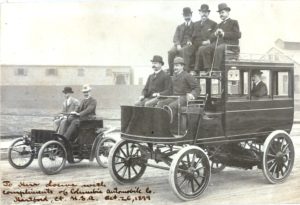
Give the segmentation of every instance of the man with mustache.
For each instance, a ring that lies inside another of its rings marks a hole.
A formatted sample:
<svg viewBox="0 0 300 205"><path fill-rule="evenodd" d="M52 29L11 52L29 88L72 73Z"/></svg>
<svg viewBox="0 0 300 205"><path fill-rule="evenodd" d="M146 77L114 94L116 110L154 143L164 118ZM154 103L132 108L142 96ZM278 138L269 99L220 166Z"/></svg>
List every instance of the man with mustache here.
<svg viewBox="0 0 300 205"><path fill-rule="evenodd" d="M222 22L218 24L216 31L211 35L211 40L216 41L218 37L218 42L214 55L214 50L216 45L216 42L212 44L204 50L201 54L201 58L206 59L207 61L206 65L203 66L206 70L211 68L212 66L213 56L214 56L214 60L213 71L221 71L224 66L223 64L225 49L227 45L235 45L230 47L226 48L236 52L239 52L239 40L241 37L241 33L239 27L238 21L233 19L229 18L229 15L231 10L227 5L226 3L222 3L218 5L218 11Z"/></svg>
<svg viewBox="0 0 300 205"><path fill-rule="evenodd" d="M195 69L194 67L195 72L199 73L201 71L207 71L205 70L209 68L209 63L206 58L204 58L203 52L207 50L213 42L212 35L215 31L217 27L217 23L213 21L208 18L210 11L209 6L206 4L202 4L199 10L200 16L201 16L201 20L195 23L194 27L194 31L192 35L193 46L194 46L196 51L195 56Z"/></svg>
<svg viewBox="0 0 300 205"><path fill-rule="evenodd" d="M171 76L173 75L174 67L173 62L175 57L178 56L182 56L185 61L185 66L184 68L188 73L191 69L191 59L194 53L194 48L192 45L192 35L194 27L194 24L191 19L192 19L192 12L190 8L186 6L183 10L184 23L177 26L173 39L174 46L169 50L168 55L169 71Z"/></svg>
<svg viewBox="0 0 300 205"><path fill-rule="evenodd" d="M180 57L176 57L174 60L174 75L172 78L173 88L173 92L172 92L174 96L179 96L179 98L172 98L162 99L158 102L157 107L162 108L168 108L168 111L172 114L172 120L174 116L175 117L178 110L178 106L182 106L187 104L187 101L196 99L199 94L200 94L200 90L199 85L194 77L189 73L184 70L184 59Z"/></svg>
<svg viewBox="0 0 300 205"><path fill-rule="evenodd" d="M158 100L159 95L170 95L172 90L172 88L171 77L161 69L164 64L162 57L158 55L155 55L151 61L152 63L152 67L154 71L154 73L149 76L147 80L147 82L143 90L138 102L134 104L137 106L153 107L157 104Z"/></svg>

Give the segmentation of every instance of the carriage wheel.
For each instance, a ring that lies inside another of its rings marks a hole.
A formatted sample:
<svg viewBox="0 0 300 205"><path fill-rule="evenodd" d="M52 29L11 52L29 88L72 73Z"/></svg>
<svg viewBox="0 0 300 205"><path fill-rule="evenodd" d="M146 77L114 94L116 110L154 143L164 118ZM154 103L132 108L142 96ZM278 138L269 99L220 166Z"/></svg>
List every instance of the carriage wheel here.
<svg viewBox="0 0 300 205"><path fill-rule="evenodd" d="M294 151L294 147L291 139L288 134L284 131L279 130L271 133L267 138L264 143L263 166L263 173L267 180L271 183L281 183L285 181L291 172L294 162L294 158L295 154Z"/></svg>
<svg viewBox="0 0 300 205"><path fill-rule="evenodd" d="M110 174L115 181L121 184L132 183L136 181L141 178L145 171L147 166L146 165L147 160L143 158L140 149L138 145L129 141L121 140L113 147L109 154L109 157L108 166Z"/></svg>
<svg viewBox="0 0 300 205"><path fill-rule="evenodd" d="M38 155L38 162L41 169L45 174L51 175L56 174L61 171L64 167L66 162L67 154L65 148L63 144L57 141L50 141L46 143L41 147L41 148Z"/></svg>
<svg viewBox="0 0 300 205"><path fill-rule="evenodd" d="M180 199L185 200L192 200L200 196L204 191L207 187L210 179L211 173L211 168L208 157L204 151L200 148L195 146L190 146L182 149L176 154L172 162L169 173L169 181L173 191Z"/></svg>
<svg viewBox="0 0 300 205"><path fill-rule="evenodd" d="M8 160L11 166L12 166L17 169L21 169L25 168L31 164L34 158L34 152L33 147L22 138L18 138L12 143L8 150Z"/></svg>
<svg viewBox="0 0 300 205"><path fill-rule="evenodd" d="M225 169L226 166L222 163L211 161L211 173L214 174L218 173Z"/></svg>
<svg viewBox="0 0 300 205"><path fill-rule="evenodd" d="M98 142L95 153L96 153L95 156L98 163L101 167L103 167L107 168L108 166L108 159L109 153L112 148L116 142L116 140L112 138L106 137L104 138Z"/></svg>

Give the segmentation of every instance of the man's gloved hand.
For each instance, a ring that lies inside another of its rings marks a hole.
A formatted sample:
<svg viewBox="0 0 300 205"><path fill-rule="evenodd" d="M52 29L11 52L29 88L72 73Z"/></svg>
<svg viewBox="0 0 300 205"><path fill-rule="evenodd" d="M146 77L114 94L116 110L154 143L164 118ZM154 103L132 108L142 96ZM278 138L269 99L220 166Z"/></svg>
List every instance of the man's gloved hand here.
<svg viewBox="0 0 300 205"><path fill-rule="evenodd" d="M193 100L196 98L190 93L188 93L187 92L186 97L188 101Z"/></svg>
<svg viewBox="0 0 300 205"><path fill-rule="evenodd" d="M176 46L177 50L181 50L182 49L181 45L178 45Z"/></svg>
<svg viewBox="0 0 300 205"><path fill-rule="evenodd" d="M153 93L152 96L155 97L159 97L160 95L160 93Z"/></svg>
<svg viewBox="0 0 300 205"><path fill-rule="evenodd" d="M140 96L139 99L139 101L143 100L145 97L144 96Z"/></svg>

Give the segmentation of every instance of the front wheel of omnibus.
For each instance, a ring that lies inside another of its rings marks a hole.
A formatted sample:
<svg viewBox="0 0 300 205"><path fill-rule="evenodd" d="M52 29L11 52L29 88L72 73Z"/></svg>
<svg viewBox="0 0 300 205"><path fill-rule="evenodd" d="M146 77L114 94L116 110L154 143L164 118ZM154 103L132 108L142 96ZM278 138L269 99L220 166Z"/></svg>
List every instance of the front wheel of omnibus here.
<svg viewBox="0 0 300 205"><path fill-rule="evenodd" d="M146 166L147 160L143 158L143 157L138 144L124 140L122 140L115 144L115 145L109 153L109 157L108 166L110 174L114 180L120 184L124 184L133 183L140 179L144 173L146 169L147 165Z"/></svg>
<svg viewBox="0 0 300 205"><path fill-rule="evenodd" d="M12 166L17 169L23 169L30 165L32 162L34 158L34 152L33 148L30 143L26 142L23 138L18 138L11 144L8 150L8 160L11 166Z"/></svg>
<svg viewBox="0 0 300 205"><path fill-rule="evenodd" d="M204 151L200 148L195 146L189 146L180 150L175 156L171 164L169 175L169 182L171 186L173 191L176 195L179 198L186 201L195 199L199 197L205 190L208 186L211 174L211 168L208 157Z"/></svg>
<svg viewBox="0 0 300 205"><path fill-rule="evenodd" d="M276 183L281 183L285 181L291 172L293 167L295 154L294 150L294 146L292 141L290 137L286 131L278 130L271 133L267 138L264 143L263 162L263 173L268 182L275 184Z"/></svg>
<svg viewBox="0 0 300 205"><path fill-rule="evenodd" d="M40 168L45 174L50 175L56 174L60 172L64 167L66 163L67 155L66 149L62 143L57 141L50 141L46 143L41 147L41 148L38 155L38 161Z"/></svg>

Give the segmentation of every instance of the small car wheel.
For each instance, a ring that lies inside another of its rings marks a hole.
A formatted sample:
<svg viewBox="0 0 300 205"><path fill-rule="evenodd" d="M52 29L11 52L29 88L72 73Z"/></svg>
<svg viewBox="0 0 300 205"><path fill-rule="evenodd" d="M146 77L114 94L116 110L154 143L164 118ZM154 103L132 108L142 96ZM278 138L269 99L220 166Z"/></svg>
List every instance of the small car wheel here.
<svg viewBox="0 0 300 205"><path fill-rule="evenodd" d="M138 144L128 141L122 140L117 142L110 152L109 157L108 166L110 174L114 180L120 184L134 183L141 178L145 171L147 166L147 160L143 158L142 154L138 145Z"/></svg>
<svg viewBox="0 0 300 205"><path fill-rule="evenodd" d="M50 175L56 174L60 172L64 167L66 162L67 155L66 150L64 146L61 142L55 141L50 141L46 143L41 147L41 148L38 155L38 161L40 168L45 174Z"/></svg>
<svg viewBox="0 0 300 205"><path fill-rule="evenodd" d="M32 146L22 138L18 138L11 144L8 150L8 160L11 166L12 166L17 169L23 169L30 165L32 162L34 158L34 151Z"/></svg>
<svg viewBox="0 0 300 205"><path fill-rule="evenodd" d="M294 146L292 141L290 137L286 131L278 130L271 133L267 138L264 143L263 161L263 173L268 182L275 184L276 183L281 183L285 181L291 172L293 167L295 154L294 150Z"/></svg>
<svg viewBox="0 0 300 205"><path fill-rule="evenodd" d="M98 142L95 152L95 156L98 163L101 167L107 168L108 166L108 159L109 153L112 148L116 142L116 140L112 138L108 137L106 137L104 138Z"/></svg>
<svg viewBox="0 0 300 205"><path fill-rule="evenodd" d="M171 186L173 191L176 195L179 198L186 201L195 199L199 197L205 190L208 186L211 174L211 168L208 157L204 151L200 148L195 146L189 146L180 150L175 156L171 164L169 172L169 182Z"/></svg>

